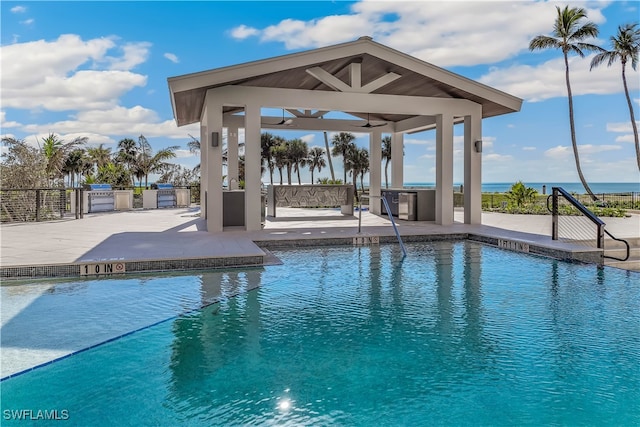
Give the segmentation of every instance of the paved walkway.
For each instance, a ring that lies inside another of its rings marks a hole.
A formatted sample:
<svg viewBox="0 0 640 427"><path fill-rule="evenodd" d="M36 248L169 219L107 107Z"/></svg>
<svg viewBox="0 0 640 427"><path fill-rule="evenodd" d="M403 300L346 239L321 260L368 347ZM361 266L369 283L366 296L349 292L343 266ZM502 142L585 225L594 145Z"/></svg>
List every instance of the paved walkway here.
<svg viewBox="0 0 640 427"><path fill-rule="evenodd" d="M79 220L72 219L38 223L13 223L0 225L0 267L69 264L110 260L134 261L193 258L252 256L263 256L264 252L253 241L344 238L358 235L358 216L344 216L332 209L279 209L279 218L267 218L264 230L252 232L231 229L221 233L208 233L197 208L179 208L90 214ZM563 248L568 245L550 240L551 216L511 215L496 213L482 213L482 225L463 225L463 211L456 211L454 225L440 226L430 222L397 221L401 235L446 235L468 233L515 239ZM606 218L607 229L620 238L640 238L640 215L635 214L628 218ZM364 235L393 236L393 229L388 219L364 211L361 220L361 230Z"/></svg>

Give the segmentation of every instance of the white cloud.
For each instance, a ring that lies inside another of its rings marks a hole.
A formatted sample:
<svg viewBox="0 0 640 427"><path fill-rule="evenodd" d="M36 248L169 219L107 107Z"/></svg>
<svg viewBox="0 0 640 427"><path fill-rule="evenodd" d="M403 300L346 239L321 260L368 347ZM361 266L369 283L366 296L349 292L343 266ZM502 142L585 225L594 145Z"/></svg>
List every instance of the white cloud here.
<svg viewBox="0 0 640 427"><path fill-rule="evenodd" d="M509 155L503 155L495 153L491 153L483 155L483 161L486 162L509 162L513 161L513 156Z"/></svg>
<svg viewBox="0 0 640 427"><path fill-rule="evenodd" d="M107 56L108 52L119 47L112 38L100 38L83 41L79 36L66 34L53 41L38 41L8 45L0 47L0 56L3 66L2 74L3 106L24 109L42 109L51 111L109 109L117 105L118 98L135 87L144 86L147 80L146 76L128 71L124 69L138 64L147 57L148 44L142 43L128 44L121 48L122 56ZM111 70L101 70L95 69L102 63L109 63Z"/></svg>
<svg viewBox="0 0 640 427"><path fill-rule="evenodd" d="M573 153L571 148L567 146L563 146L559 145L557 146L552 148L545 151L544 154L546 157L555 158L565 158Z"/></svg>
<svg viewBox="0 0 640 427"><path fill-rule="evenodd" d="M20 20L20 24L29 26L30 25L31 25L36 21L32 18L28 19L25 20L21 21Z"/></svg>
<svg viewBox="0 0 640 427"><path fill-rule="evenodd" d="M559 57L534 66L528 65L516 65L503 69L494 68L487 74L477 80L481 82L532 102L540 101L551 98L567 96L564 61L561 55ZM570 81L573 95L620 93L623 89L619 66L605 67L596 68L589 71L592 54L584 58L571 57L569 61L570 71ZM628 69L628 83L630 92L640 90L640 72Z"/></svg>
<svg viewBox="0 0 640 427"><path fill-rule="evenodd" d="M104 58L110 63L109 69L113 70L130 70L134 68L138 65L145 62L148 59L151 43L145 42L140 42L136 43L127 43L119 49L124 53L119 57L108 57Z"/></svg>
<svg viewBox="0 0 640 427"><path fill-rule="evenodd" d="M312 144L313 143L315 138L315 134L308 134L301 137L300 138L300 139L308 144Z"/></svg>
<svg viewBox="0 0 640 427"><path fill-rule="evenodd" d="M614 151L623 149L620 145L598 145L587 144L583 145L578 145L578 150L579 154L592 154L604 152L609 151Z"/></svg>
<svg viewBox="0 0 640 427"><path fill-rule="evenodd" d="M10 11L13 13L23 13L27 11L26 7L22 6L15 6L10 9Z"/></svg>
<svg viewBox="0 0 640 427"><path fill-rule="evenodd" d="M14 121L6 121L6 112L4 111L0 111L0 128L5 129L7 128L18 127L22 125L18 122Z"/></svg>
<svg viewBox="0 0 640 427"><path fill-rule="evenodd" d="M405 137L403 141L404 145L434 145L435 147L435 141L433 140L410 138Z"/></svg>
<svg viewBox="0 0 640 427"><path fill-rule="evenodd" d="M550 24L555 16L555 4L551 2L471 2L453 1L449 2L423 1L401 2L362 1L354 4L348 14L334 15L307 20L286 19L262 29L241 25L230 31L233 37L239 39L256 36L262 41L281 42L288 49L314 48L354 40L363 35L369 35L379 42L439 66L490 64L509 58L526 49L531 38L536 35L549 33L552 29ZM605 20L600 10L607 3L597 3L587 9L590 20L600 24Z"/></svg>
<svg viewBox="0 0 640 427"><path fill-rule="evenodd" d="M615 142L628 143L634 143L635 141L634 135L632 134L628 134L626 135L618 136L615 138Z"/></svg>
<svg viewBox="0 0 640 427"><path fill-rule="evenodd" d="M607 123L606 125L606 129L608 132L623 133L631 133L632 131L632 125L630 121L626 121L628 122L616 123ZM636 121L637 128L638 127L640 127L640 121Z"/></svg>
<svg viewBox="0 0 640 427"><path fill-rule="evenodd" d="M160 137L188 140L188 134L199 135L199 125L195 124L178 128L174 120L161 121L155 111L139 106L128 108L117 106L110 109L93 110L80 112L66 120L50 123L25 125L23 131L33 134L47 134L52 128L61 134L96 135L112 135L124 137L136 137L143 133L147 138Z"/></svg>
<svg viewBox="0 0 640 427"><path fill-rule="evenodd" d="M622 133L626 134L615 137L615 142L619 142L626 143L626 142L633 143L635 142L632 125L630 121L620 123L607 123L606 128L607 132ZM636 127L640 127L640 122L636 122Z"/></svg>
<svg viewBox="0 0 640 427"><path fill-rule="evenodd" d="M523 149L521 150L526 151L535 151L537 148L536 147L526 146L521 148Z"/></svg>
<svg viewBox="0 0 640 427"><path fill-rule="evenodd" d="M179 63L179 59L175 54L171 53L165 53L163 56L170 61L174 63Z"/></svg>
<svg viewBox="0 0 640 427"><path fill-rule="evenodd" d="M245 25L241 25L233 29L232 29L230 33L232 37L241 40L252 36L256 36L261 32L254 28Z"/></svg>
<svg viewBox="0 0 640 427"><path fill-rule="evenodd" d="M179 149L175 151L176 157L177 158L187 158L194 157L197 155L189 150L181 149Z"/></svg>
<svg viewBox="0 0 640 427"><path fill-rule="evenodd" d="M610 151L620 150L622 146L616 145L599 145L586 144L582 145L578 145L578 150L581 160L585 159L589 154L595 154ZM557 159L563 159L573 155L573 149L569 146L558 145L545 151L544 154L547 157Z"/></svg>

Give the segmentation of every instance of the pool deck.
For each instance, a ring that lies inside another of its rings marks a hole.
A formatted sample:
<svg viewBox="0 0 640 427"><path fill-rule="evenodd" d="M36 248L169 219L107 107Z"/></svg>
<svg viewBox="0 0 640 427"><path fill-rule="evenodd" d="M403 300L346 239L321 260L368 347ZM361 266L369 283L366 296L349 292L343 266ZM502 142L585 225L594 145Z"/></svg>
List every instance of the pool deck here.
<svg viewBox="0 0 640 427"><path fill-rule="evenodd" d="M374 215L367 211L362 213L360 234L358 230L358 212L353 216L343 216L335 209L279 209L280 217L267 219L263 230L251 232L230 228L221 233L207 233L205 219L200 218L198 208L178 208L174 209L138 210L85 215L83 219L67 219L49 222L1 224L0 229L0 269L3 279L17 277L36 277L79 276L80 264L106 263L126 263L126 272L141 271L176 270L262 264L269 261L268 247L285 245L294 246L316 244L349 244L357 236L376 236L383 242L395 242L393 227L387 217ZM526 244L527 251L564 259L591 262L597 261L601 251L585 246L550 240L551 216L515 215L483 212L481 225L468 225L463 223L463 211L455 211L455 223L445 227L434 223L396 220L399 232L405 241L453 238L466 238L496 245L504 244L504 240ZM633 214L627 218L606 218L607 229L618 237L637 239L640 235L640 215Z"/></svg>
<svg viewBox="0 0 640 427"><path fill-rule="evenodd" d="M36 223L2 224L0 228L1 249L0 264L2 271L24 273L23 280L3 280L0 316L2 344L0 351L0 381L71 355L200 306L200 291L182 287L171 288L168 295L157 295L150 291L143 301L139 295L132 299L129 293L109 295L105 300L103 293L89 293L90 304L84 299L65 310L53 309L44 303L46 294L55 298L56 281L25 279L33 272L35 277L56 277L67 271L67 277L78 276L79 264L103 261L118 261L126 264L129 272L131 266L141 266L140 271L169 270L187 270L198 267L193 264L204 259L202 268L279 262L268 251L269 247L283 246L350 244L354 237L375 236L381 241L396 242L391 224L387 218L362 212L362 232L358 235L358 216L344 216L332 209L281 209L282 217L267 219L264 230L253 232L233 229L220 233L206 233L204 220L200 218L198 209L183 209L142 210L86 215L84 219ZM456 211L456 222L449 226L439 226L431 222L413 222L398 220L398 228L404 240L471 239L494 245L500 240L524 244L532 252L557 257L592 256L601 252L591 248L550 240L550 216L510 215L483 212L482 225L466 225L462 223L464 213ZM607 226L616 236L636 238L640 233L640 215L636 214L629 218L607 219ZM106 322L85 320L96 319L110 319Z"/></svg>

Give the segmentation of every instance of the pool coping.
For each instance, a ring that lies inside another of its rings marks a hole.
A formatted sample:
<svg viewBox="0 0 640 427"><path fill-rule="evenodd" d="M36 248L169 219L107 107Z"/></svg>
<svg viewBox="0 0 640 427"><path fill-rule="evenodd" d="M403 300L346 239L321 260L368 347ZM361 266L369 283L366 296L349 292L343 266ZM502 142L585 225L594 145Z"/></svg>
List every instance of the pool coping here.
<svg viewBox="0 0 640 427"><path fill-rule="evenodd" d="M0 267L0 279L12 281L26 279L87 277L92 278L134 273L141 273L171 271L191 271L264 266L276 264L280 262L267 250L274 248L289 248L319 246L354 246L374 244L397 244L397 236L366 232L342 237L309 237L305 238L298 236L289 238L281 236L277 239L254 238L250 240L261 250L262 255L171 258L116 260L97 260L69 263L34 265L17 265ZM481 243L507 250L544 256L564 261L604 265L604 250L559 241L541 242L534 238L540 236L514 232L503 233L451 232L449 233L408 234L401 236L403 242L421 242L450 240L454 241L467 240ZM80 275L82 265L110 262L124 264L124 273L118 273L99 275ZM364 238L357 242L355 238Z"/></svg>

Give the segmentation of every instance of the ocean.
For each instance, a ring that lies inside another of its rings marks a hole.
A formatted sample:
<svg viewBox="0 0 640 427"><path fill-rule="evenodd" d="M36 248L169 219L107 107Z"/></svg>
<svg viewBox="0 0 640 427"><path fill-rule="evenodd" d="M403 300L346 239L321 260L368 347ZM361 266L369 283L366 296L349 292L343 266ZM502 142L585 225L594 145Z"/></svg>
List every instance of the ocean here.
<svg viewBox="0 0 640 427"><path fill-rule="evenodd" d="M588 183L592 191L597 194L625 193L640 192L640 183ZM554 182L546 183L538 183L524 182L525 186L535 188L541 195L543 192L543 186L546 186L546 194L550 194L552 187L561 187L570 193L587 194L581 183L558 183ZM514 183L482 183L482 193L503 193L508 191ZM435 187L435 183L423 183L407 182L404 187ZM454 189L459 189L460 183L454 184Z"/></svg>

